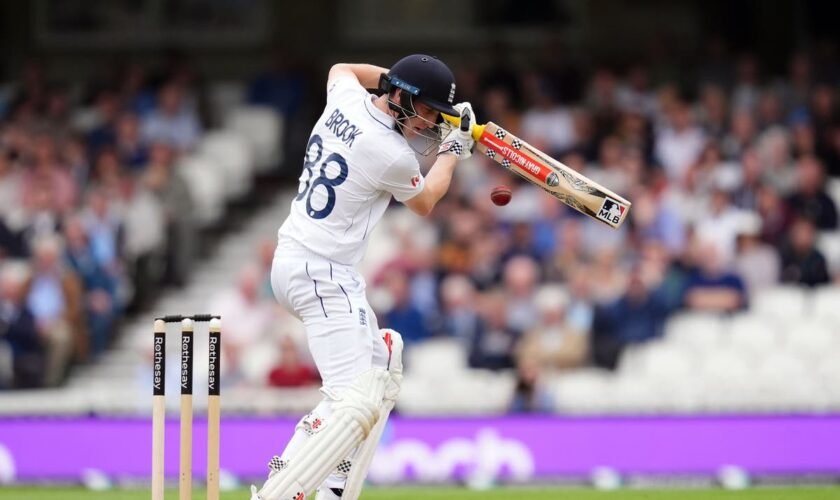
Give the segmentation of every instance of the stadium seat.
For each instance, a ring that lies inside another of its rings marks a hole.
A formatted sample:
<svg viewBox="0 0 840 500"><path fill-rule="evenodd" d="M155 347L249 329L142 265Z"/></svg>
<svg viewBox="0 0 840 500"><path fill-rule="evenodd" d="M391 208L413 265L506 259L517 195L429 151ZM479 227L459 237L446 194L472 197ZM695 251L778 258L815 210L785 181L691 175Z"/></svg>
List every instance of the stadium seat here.
<svg viewBox="0 0 840 500"><path fill-rule="evenodd" d="M757 314L743 313L732 317L728 322L728 330L725 340L729 347L746 356L761 358L779 350L781 346L779 329L774 324L771 318Z"/></svg>
<svg viewBox="0 0 840 500"><path fill-rule="evenodd" d="M739 353L731 349L721 349L707 359L702 368L702 381L700 391L700 397L703 411L720 412L744 411L750 408L749 400L755 390L756 384L754 380L754 367Z"/></svg>
<svg viewBox="0 0 840 500"><path fill-rule="evenodd" d="M245 380L257 386L266 384L271 370L278 362L280 353L273 342L261 342L249 346L243 350L240 356L239 364L239 368L243 375Z"/></svg>
<svg viewBox="0 0 840 500"><path fill-rule="evenodd" d="M246 88L243 83L235 81L221 81L208 84L208 97L212 119L215 124L223 124L231 113L234 110L244 104L246 97Z"/></svg>
<svg viewBox="0 0 840 500"><path fill-rule="evenodd" d="M454 374L461 375L467 371L467 353L462 343L455 339L433 339L422 343L413 345L405 350L405 371L413 377L422 377L436 380L441 379L447 380Z"/></svg>
<svg viewBox="0 0 840 500"><path fill-rule="evenodd" d="M550 381L546 380L546 386L554 400L555 409L562 413L572 413L591 414L604 413L613 407L612 398L614 383L617 377L612 373L597 369L583 369L565 373L555 375Z"/></svg>
<svg viewBox="0 0 840 500"><path fill-rule="evenodd" d="M684 379L696 374L700 367L700 360L684 350L678 348L667 344L655 344L648 352L644 359L644 375L654 380L674 378L677 379Z"/></svg>
<svg viewBox="0 0 840 500"><path fill-rule="evenodd" d="M213 160L213 164L220 167L224 175L226 196L230 199L240 198L247 194L253 186L255 165L252 152L246 140L240 135L234 132L222 130L217 130L208 133L204 136L198 148L198 153L201 157Z"/></svg>
<svg viewBox="0 0 840 500"><path fill-rule="evenodd" d="M669 319L666 325L665 341L670 344L674 344L696 352L705 352L717 348L721 343L723 331L723 321L720 315L705 313L689 313L676 314Z"/></svg>
<svg viewBox="0 0 840 500"><path fill-rule="evenodd" d="M207 227L220 220L223 214L225 205L225 181L219 167L213 165L210 159L195 155L190 155L179 160L177 169L184 177L196 207L195 214L200 227Z"/></svg>
<svg viewBox="0 0 840 500"><path fill-rule="evenodd" d="M516 376L511 371L492 372L484 370L465 370L458 377L447 380L444 384L433 378L415 375L404 379L398 404L399 412L408 415L445 415L450 414L488 415L505 413L509 408L516 382Z"/></svg>
<svg viewBox="0 0 840 500"><path fill-rule="evenodd" d="M283 121L281 116L271 108L266 106L240 106L230 112L225 122L225 128L235 131L243 136L251 145L254 156L255 164L258 172L262 173L278 166L282 156Z"/></svg>
<svg viewBox="0 0 840 500"><path fill-rule="evenodd" d="M611 395L606 410L611 413L624 414L655 413L663 410L666 402L665 396L656 386L655 382L647 378L623 376L612 382L610 390Z"/></svg>
<svg viewBox="0 0 840 500"><path fill-rule="evenodd" d="M840 323L840 286L836 285L830 286L824 286L816 288L813 295L811 315L817 317L831 319Z"/></svg>
<svg viewBox="0 0 840 500"><path fill-rule="evenodd" d="M833 274L840 273L840 231L823 231L818 234L817 241L817 247L826 259L828 264L829 272Z"/></svg>
<svg viewBox="0 0 840 500"><path fill-rule="evenodd" d="M788 318L803 317L806 311L806 291L803 287L791 286L778 286L756 291L751 301L750 311L772 318L784 320Z"/></svg>
<svg viewBox="0 0 840 500"><path fill-rule="evenodd" d="M785 350L799 356L806 362L816 362L823 358L834 358L840 365L840 336L831 331L832 326L837 327L838 325L830 320L823 320L813 319L805 322L796 322L785 332L784 345Z"/></svg>
<svg viewBox="0 0 840 500"><path fill-rule="evenodd" d="M827 393L831 409L836 410L840 409L840 364L837 360L837 356L826 357L819 361L815 367L815 371Z"/></svg>
<svg viewBox="0 0 840 500"><path fill-rule="evenodd" d="M840 179L832 177L826 178L826 189L827 193L832 199L837 207L840 207Z"/></svg>
<svg viewBox="0 0 840 500"><path fill-rule="evenodd" d="M777 412L819 410L826 408L828 404L828 394L821 384L815 383L817 379L815 372L810 366L791 353L780 352L768 357L754 374L759 386L758 391L754 394L752 403L759 409Z"/></svg>

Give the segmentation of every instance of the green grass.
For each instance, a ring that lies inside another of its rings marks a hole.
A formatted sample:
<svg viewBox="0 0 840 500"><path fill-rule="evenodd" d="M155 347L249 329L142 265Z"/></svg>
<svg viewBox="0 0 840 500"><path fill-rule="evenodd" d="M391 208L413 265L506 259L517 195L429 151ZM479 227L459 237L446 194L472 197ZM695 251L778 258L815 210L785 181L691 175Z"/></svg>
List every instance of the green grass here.
<svg viewBox="0 0 840 500"><path fill-rule="evenodd" d="M840 486L830 487L776 487L758 488L735 492L716 489L664 489L648 490L628 489L610 492L601 492L588 489L550 488L539 489L535 488L499 489L487 491L473 491L455 488L424 488L368 489L362 496L362 500L487 500L513 499L518 500L657 500L714 500L721 499L754 500L837 500L840 496ZM150 496L147 490L116 490L104 492L94 492L79 488L15 487L11 488L0 488L0 499L51 500L99 500L147 500ZM246 489L222 493L222 500L247 500L250 496ZM196 490L193 495L196 500L205 498L204 490ZM177 492L171 489L167 494L167 498L177 498Z"/></svg>

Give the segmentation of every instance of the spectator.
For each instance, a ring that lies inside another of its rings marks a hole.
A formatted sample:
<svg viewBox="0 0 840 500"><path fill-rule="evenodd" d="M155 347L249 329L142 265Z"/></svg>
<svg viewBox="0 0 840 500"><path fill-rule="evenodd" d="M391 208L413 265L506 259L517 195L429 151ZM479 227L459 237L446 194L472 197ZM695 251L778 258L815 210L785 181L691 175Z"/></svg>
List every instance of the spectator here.
<svg viewBox="0 0 840 500"><path fill-rule="evenodd" d="M787 130L781 127L773 127L764 131L759 137L756 143L756 151L762 164L762 180L771 185L778 191L784 195L788 195L794 190L796 183L796 174L793 168L790 142L790 138Z"/></svg>
<svg viewBox="0 0 840 500"><path fill-rule="evenodd" d="M725 266L731 264L735 254L735 242L738 229L742 216L742 212L732 205L730 194L734 184L720 176L716 181L716 185L711 197L707 211L704 215L695 225L695 232L698 238L708 243L716 245L716 254Z"/></svg>
<svg viewBox="0 0 840 500"><path fill-rule="evenodd" d="M109 271L107 265L114 266L114 261L98 258L85 230L83 222L79 217L68 217L64 223L64 234L66 245L66 259L70 267L81 279L84 290L84 304L87 322L87 328L90 333L90 353L94 356L100 355L106 348L110 339L116 318L120 309L118 294L119 283L116 276Z"/></svg>
<svg viewBox="0 0 840 500"><path fill-rule="evenodd" d="M717 244L700 239L694 243L696 269L689 275L684 294L684 304L689 310L715 312L733 312L747 306L746 290L742 280L738 276L727 270L727 263Z"/></svg>
<svg viewBox="0 0 840 500"><path fill-rule="evenodd" d="M757 209L762 219L762 230L761 239L776 247L780 246L784 238L784 236L792 219L791 211L777 191L771 187L766 185L762 185L758 187L757 196Z"/></svg>
<svg viewBox="0 0 840 500"><path fill-rule="evenodd" d="M36 198L46 195L49 199L49 210L56 215L64 214L73 207L77 199L78 193L78 187L66 169L61 166L56 151L55 143L50 137L43 135L34 140L31 160L31 169L24 175L22 188L22 203L26 206L40 205Z"/></svg>
<svg viewBox="0 0 840 500"><path fill-rule="evenodd" d="M779 277L780 260L777 251L771 246L761 240L762 222L757 213L746 213L743 217L737 233L736 242L736 255L733 269L743 282L750 296L760 290L768 288L778 283Z"/></svg>
<svg viewBox="0 0 840 500"><path fill-rule="evenodd" d="M140 121L137 115L130 113L123 113L116 122L116 133L115 146L121 162L123 164L134 170L138 170L146 166L149 159L149 154L148 145L143 142L140 133Z"/></svg>
<svg viewBox="0 0 840 500"><path fill-rule="evenodd" d="M92 155L98 154L101 149L105 147L111 147L115 144L116 134L115 126L120 107L118 95L110 89L106 89L99 92L95 98L95 108L94 125L88 133L87 138L88 149Z"/></svg>
<svg viewBox="0 0 840 500"><path fill-rule="evenodd" d="M681 186L684 182L689 168L701 155L706 139L701 129L693 125L690 108L682 101L675 103L674 109L670 112L668 126L659 132L655 139L655 154L658 161L662 166L669 180Z"/></svg>
<svg viewBox="0 0 840 500"><path fill-rule="evenodd" d="M478 335L478 331L482 326L476 307L476 295L474 286L465 276L454 274L445 278L442 282L440 288L443 315L441 325L442 333L456 338L467 344Z"/></svg>
<svg viewBox="0 0 840 500"><path fill-rule="evenodd" d="M299 387L319 383L320 380L317 371L302 361L296 342L289 336L282 336L280 343L280 360L278 364L270 370L268 377L268 385L275 387Z"/></svg>
<svg viewBox="0 0 840 500"><path fill-rule="evenodd" d="M17 163L12 160L10 151L0 147L0 218L4 218L18 209L21 203L21 188L23 180L23 174L18 167Z"/></svg>
<svg viewBox="0 0 840 500"><path fill-rule="evenodd" d="M732 194L732 201L734 205L740 209L747 210L758 210L758 194L762 183L764 167L760 159L754 150L748 149L742 154L740 164L740 182Z"/></svg>
<svg viewBox="0 0 840 500"><path fill-rule="evenodd" d="M666 319L669 312L667 298L656 277L644 272L640 266L636 266L630 274L628 286L625 293L615 301L596 308L592 329L592 342L591 346L594 365L605 368L614 369L623 350L629 344L648 341L662 336Z"/></svg>
<svg viewBox="0 0 840 500"><path fill-rule="evenodd" d="M565 151L569 149L575 144L576 140L572 113L566 108L558 104L549 83L535 74L531 74L525 79L528 90L527 94L532 100L532 106L522 115L522 134L536 147L551 154Z"/></svg>
<svg viewBox="0 0 840 500"><path fill-rule="evenodd" d="M63 379L72 360L84 361L88 353L88 341L83 318L83 289L77 276L63 265L61 260L62 246L60 238L53 236L41 236L35 242L33 248L34 261L32 278L26 301L27 307L32 313L39 331L45 339L47 351L46 367L44 383L48 386L55 386Z"/></svg>
<svg viewBox="0 0 840 500"><path fill-rule="evenodd" d="M685 228L670 200L661 198L659 193L644 187L639 187L631 197L633 204L632 218L633 230L641 241L657 241L665 245L670 252L675 255L680 253L685 245Z"/></svg>
<svg viewBox="0 0 840 500"><path fill-rule="evenodd" d="M546 285L536 293L535 302L540 315L536 326L526 333L517 351L517 366L524 367L533 362L542 370L565 370L582 366L587 359L588 345L587 332L577 330L569 325L566 319L566 309L569 299L566 290L555 285Z"/></svg>
<svg viewBox="0 0 840 500"><path fill-rule="evenodd" d="M181 87L171 82L164 85L159 91L157 104L155 109L142 118L141 132L144 140L147 144L158 142L164 143L179 151L191 151L197 144L201 130L197 114L185 104Z"/></svg>
<svg viewBox="0 0 840 500"><path fill-rule="evenodd" d="M95 160L92 188L103 193L111 205L119 209L124 208L132 194L135 182L133 178L127 173L114 148L106 147L100 150Z"/></svg>
<svg viewBox="0 0 840 500"><path fill-rule="evenodd" d="M158 142L151 147L150 160L143 177L144 187L156 196L164 211L166 236L166 264L165 279L169 283L181 286L185 283L191 262L195 254L195 243L197 239L197 228L193 213L194 205L191 195L185 180L175 169L173 148Z"/></svg>
<svg viewBox="0 0 840 500"><path fill-rule="evenodd" d="M797 182L796 192L788 198L787 203L794 213L812 220L818 230L832 230L837 228L838 224L837 208L831 198L825 191L825 178L823 169L818 159L812 156L808 156L800 159L796 164Z"/></svg>
<svg viewBox="0 0 840 500"><path fill-rule="evenodd" d="M26 266L7 263L0 267L0 347L6 346L11 353L11 388L40 388L44 384L46 352L32 313L26 303L27 271Z"/></svg>
<svg viewBox="0 0 840 500"><path fill-rule="evenodd" d="M422 312L412 304L410 293L410 281L407 274L398 270L393 270L384 277L385 285L393 302L391 308L384 314L384 326L400 332L406 346L428 339L431 335Z"/></svg>
<svg viewBox="0 0 840 500"><path fill-rule="evenodd" d="M754 145L757 129L754 118L750 112L746 110L735 110L730 121L729 131L724 137L722 143L722 151L725 157L730 160L739 158L743 153Z"/></svg>
<svg viewBox="0 0 840 500"><path fill-rule="evenodd" d="M245 348L256 343L268 335L275 318L271 303L260 300L260 288L261 278L259 269L255 266L247 266L239 274L236 286L218 291L209 301L208 309L225 318L225 341L223 345L224 357L227 361L231 382L234 383L242 378L243 374L240 366L242 359L240 355Z"/></svg>
<svg viewBox="0 0 840 500"><path fill-rule="evenodd" d="M793 223L790 229L788 242L781 250L781 278L783 282L813 286L824 284L830 282L826 259L816 247L816 226L812 221L804 217L798 217Z"/></svg>
<svg viewBox="0 0 840 500"><path fill-rule="evenodd" d="M506 324L510 329L520 332L526 331L533 327L537 319L537 311L534 301L534 297L539 279L539 268L534 259L527 256L517 256L509 260L505 265L503 273L505 307L503 309L506 313Z"/></svg>
<svg viewBox="0 0 840 500"><path fill-rule="evenodd" d="M480 308L481 320L480 325L471 341L468 358L468 363L471 368L481 368L495 370L514 368L515 364L514 354L521 332L508 325L507 300L504 293L494 289L482 295L480 301Z"/></svg>

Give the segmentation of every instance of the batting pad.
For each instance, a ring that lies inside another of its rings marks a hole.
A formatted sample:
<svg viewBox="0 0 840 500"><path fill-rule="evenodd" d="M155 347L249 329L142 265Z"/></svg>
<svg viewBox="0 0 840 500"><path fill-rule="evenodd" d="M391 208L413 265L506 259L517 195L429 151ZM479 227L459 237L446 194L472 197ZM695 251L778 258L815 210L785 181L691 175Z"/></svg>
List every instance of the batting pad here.
<svg viewBox="0 0 840 500"><path fill-rule="evenodd" d="M402 357L403 343L401 336L398 332L388 329L380 329L383 334L383 339L389 347L390 357L388 366L391 379L385 394L385 399L379 410L379 419L355 456L342 496L342 500L358 500L365 480L389 416L394 407L401 385L403 369Z"/></svg>
<svg viewBox="0 0 840 500"><path fill-rule="evenodd" d="M270 477L258 493L260 500L301 500L310 492L316 489L345 457L367 437L379 418L379 411L386 387L391 378L388 371L380 369L371 369L357 377L353 384L347 389L340 400L334 403L332 415L328 418L320 432L312 436L309 440L290 461L286 469Z"/></svg>

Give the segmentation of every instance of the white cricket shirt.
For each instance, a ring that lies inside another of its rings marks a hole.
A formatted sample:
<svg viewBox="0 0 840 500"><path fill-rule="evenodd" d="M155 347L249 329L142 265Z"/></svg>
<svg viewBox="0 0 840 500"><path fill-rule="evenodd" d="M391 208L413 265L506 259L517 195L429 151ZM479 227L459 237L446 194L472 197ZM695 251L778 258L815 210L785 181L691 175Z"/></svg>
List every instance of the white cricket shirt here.
<svg viewBox="0 0 840 500"><path fill-rule="evenodd" d="M341 76L330 83L326 108L313 129L307 148L297 196L292 202L290 213L278 232L278 236L293 239L311 251L341 264L354 265L362 259L370 234L386 210L392 196L402 203L422 191L424 183L417 158L405 139L394 129L395 119L374 106L371 95L353 78Z"/></svg>

